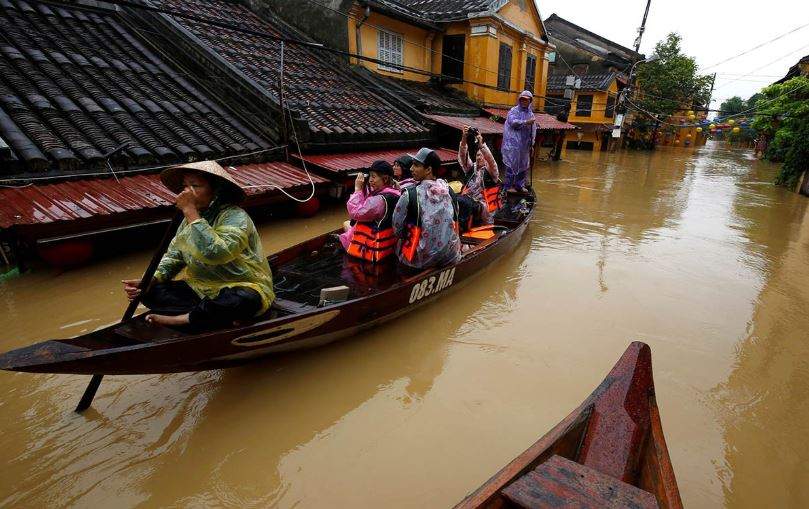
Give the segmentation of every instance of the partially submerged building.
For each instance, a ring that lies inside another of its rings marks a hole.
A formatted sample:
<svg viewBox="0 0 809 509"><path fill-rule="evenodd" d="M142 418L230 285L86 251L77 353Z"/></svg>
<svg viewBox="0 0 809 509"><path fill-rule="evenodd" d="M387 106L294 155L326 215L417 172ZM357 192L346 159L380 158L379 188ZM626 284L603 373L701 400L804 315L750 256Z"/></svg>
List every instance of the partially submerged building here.
<svg viewBox="0 0 809 509"><path fill-rule="evenodd" d="M565 149L593 150L606 150L610 139L615 116L616 101L619 93L628 83L628 72L634 63L644 59L643 55L577 25L553 13L544 21L551 41L555 46L557 51L549 57L551 61L547 88L548 96L546 110L567 115L567 120L577 126L579 130L567 133L565 140Z"/></svg>
<svg viewBox="0 0 809 509"><path fill-rule="evenodd" d="M69 238L163 221L170 215L173 196L160 186L156 173L167 164L224 157L223 164L234 166L235 179L249 187L250 204L263 204L281 197L281 191L309 190L313 185L321 189L327 180L316 176L311 179L303 170L278 160L277 142L264 125L258 127L251 117L240 115L166 57L148 45L146 34L120 8L94 1L91 6L3 0L0 4L0 145L0 235L6 246L44 244Z"/></svg>

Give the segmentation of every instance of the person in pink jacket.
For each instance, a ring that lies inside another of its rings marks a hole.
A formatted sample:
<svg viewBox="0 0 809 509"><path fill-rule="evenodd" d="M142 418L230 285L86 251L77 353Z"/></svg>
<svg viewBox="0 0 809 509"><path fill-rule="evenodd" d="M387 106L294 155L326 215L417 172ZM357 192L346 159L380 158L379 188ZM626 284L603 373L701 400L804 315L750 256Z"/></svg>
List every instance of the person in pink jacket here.
<svg viewBox="0 0 809 509"><path fill-rule="evenodd" d="M349 198L347 205L347 209L350 221L344 223L345 232L339 236L343 247L351 256L356 256L360 253L367 256L361 256L372 261L377 261L376 257L380 254L391 254L371 252L375 248L366 237L354 239L355 229L360 225L366 230L378 231L387 230L391 221L393 210L401 194L393 179L393 168L387 161L377 160L371 165L367 186L364 173L359 173L355 180L355 190Z"/></svg>

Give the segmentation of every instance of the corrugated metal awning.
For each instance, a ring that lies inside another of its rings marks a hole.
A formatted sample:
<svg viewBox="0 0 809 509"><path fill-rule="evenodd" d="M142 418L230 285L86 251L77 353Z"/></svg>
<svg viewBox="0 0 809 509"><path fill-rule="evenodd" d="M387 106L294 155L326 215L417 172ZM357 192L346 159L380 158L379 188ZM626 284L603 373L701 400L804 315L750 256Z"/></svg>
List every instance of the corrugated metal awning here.
<svg viewBox="0 0 809 509"><path fill-rule="evenodd" d="M392 163L395 159L404 154L412 154L418 151L417 147L412 149L380 150L359 152L303 155L303 160L308 164L312 164L320 169L339 174L369 169L374 160L384 160ZM442 163L445 164L457 161L457 151L443 148L434 149L441 159Z"/></svg>
<svg viewBox="0 0 809 509"><path fill-rule="evenodd" d="M573 130L577 128L575 125L561 121L549 114L536 112L535 116L537 120L537 128L540 130ZM486 111L494 116L504 119L507 117L509 110L496 108L485 108Z"/></svg>
<svg viewBox="0 0 809 509"><path fill-rule="evenodd" d="M174 195L164 187L157 174L122 177L117 181L112 178L96 178L20 187L0 188L0 227L48 225L57 226L77 221L86 222L88 230L93 228L93 219L103 219L106 227L111 224L126 225L130 214L170 207L174 202ZM278 189L290 190L306 188L312 184L303 170L283 162L272 162L259 164L241 165L231 172L236 181L245 188L248 197L245 204L249 206L261 204L264 199L279 193ZM311 174L312 182L316 185L327 183L327 179Z"/></svg>
<svg viewBox="0 0 809 509"><path fill-rule="evenodd" d="M490 134L502 135L503 131L503 125L493 121L486 117L465 117L438 115L433 115L425 114L424 116L438 123L460 130L465 126L472 126L478 129L479 132L484 135L492 135Z"/></svg>

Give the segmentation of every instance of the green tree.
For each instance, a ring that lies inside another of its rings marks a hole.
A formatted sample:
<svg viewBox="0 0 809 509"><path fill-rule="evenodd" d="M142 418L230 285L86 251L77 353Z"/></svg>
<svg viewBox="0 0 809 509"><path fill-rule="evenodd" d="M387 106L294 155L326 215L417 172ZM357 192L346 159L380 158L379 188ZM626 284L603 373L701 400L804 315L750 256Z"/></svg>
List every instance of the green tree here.
<svg viewBox="0 0 809 509"><path fill-rule="evenodd" d="M784 165L776 180L778 184L793 187L809 162L809 77L798 76L785 82L771 85L762 90L761 97L757 102L753 128L759 133L767 137L770 141L765 157L772 161L785 161Z"/></svg>
<svg viewBox="0 0 809 509"><path fill-rule="evenodd" d="M742 112L747 109L747 104L740 96L734 96L721 103L720 108L720 117L737 114Z"/></svg>
<svg viewBox="0 0 809 509"><path fill-rule="evenodd" d="M706 105L710 92L712 77L707 75L698 75L696 60L682 53L680 34L670 33L666 38L656 44L654 53L659 59L638 65L637 78L639 92L637 99L639 105L647 111L656 113L661 120L679 110L699 108Z"/></svg>
<svg viewBox="0 0 809 509"><path fill-rule="evenodd" d="M754 93L746 102L746 107L745 109L749 110L755 108L759 100L763 99L763 95L760 93Z"/></svg>

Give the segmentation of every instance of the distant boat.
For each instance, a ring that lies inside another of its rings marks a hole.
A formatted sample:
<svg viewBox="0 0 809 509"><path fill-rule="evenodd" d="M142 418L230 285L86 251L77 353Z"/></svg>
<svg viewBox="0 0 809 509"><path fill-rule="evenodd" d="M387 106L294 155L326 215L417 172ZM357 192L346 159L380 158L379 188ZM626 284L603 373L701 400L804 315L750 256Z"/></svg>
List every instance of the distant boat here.
<svg viewBox="0 0 809 509"><path fill-rule="evenodd" d="M143 314L96 331L72 338L45 341L0 355L0 369L16 371L100 375L184 372L221 368L271 354L321 345L353 334L404 314L457 288L498 260L513 251L525 232L534 209L535 195L530 193L509 194L495 216L495 225L487 232L474 232L461 238L465 248L462 258L456 264L414 272L403 272L393 263L373 265L347 257L333 232L316 237L268 257L273 273L277 299L266 315L232 328L201 333L192 333L145 322ZM324 290L349 293L338 302L323 300Z"/></svg>
<svg viewBox="0 0 809 509"><path fill-rule="evenodd" d="M457 505L455 509L490 508L627 508L683 508L665 441L654 391L650 347L642 342L633 342L604 380L582 404L544 436Z"/></svg>

